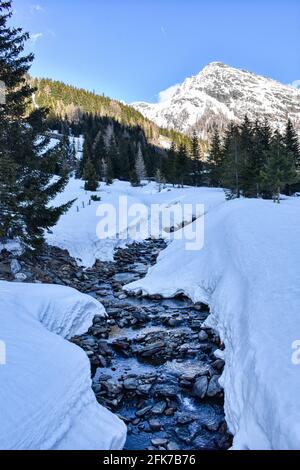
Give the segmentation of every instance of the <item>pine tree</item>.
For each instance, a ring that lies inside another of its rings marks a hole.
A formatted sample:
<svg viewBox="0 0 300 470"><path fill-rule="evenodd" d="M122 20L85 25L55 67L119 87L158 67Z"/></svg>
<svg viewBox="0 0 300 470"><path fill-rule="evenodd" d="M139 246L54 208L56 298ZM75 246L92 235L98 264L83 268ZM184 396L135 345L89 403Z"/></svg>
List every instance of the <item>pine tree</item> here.
<svg viewBox="0 0 300 470"><path fill-rule="evenodd" d="M34 110L28 117L26 111L34 90L28 84L26 77L33 59L33 55L22 56L25 44L30 36L19 28L9 27L8 22L12 15L11 1L0 1L0 80L6 84L6 103L0 105L0 167L3 171L6 164L9 175L5 183L2 172L1 181L1 198L0 232L4 238L18 237L26 246L36 247L44 241L44 231L55 225L61 214L69 208L71 203L55 208L50 206L50 202L58 192L62 191L67 182L66 176L51 183L52 174L48 171L48 164L51 154L48 137L42 137L46 132L45 112L42 108ZM7 194L13 194L17 185L18 189L13 208L8 200Z"/></svg>
<svg viewBox="0 0 300 470"><path fill-rule="evenodd" d="M285 191L286 195L290 195L294 192L300 190L300 148L298 136L292 123L290 119L289 119L286 126L284 137L284 142L286 150L286 154L291 156L294 162L295 167L297 174L297 178L295 179L295 183L291 185L287 184Z"/></svg>
<svg viewBox="0 0 300 470"><path fill-rule="evenodd" d="M108 172L108 166L106 160L103 159L101 162L101 179L103 182L107 182Z"/></svg>
<svg viewBox="0 0 300 470"><path fill-rule="evenodd" d="M203 164L201 158L200 152L199 141L195 130L193 133L191 149L191 153L193 172L193 176L194 184L197 186L201 185L202 181Z"/></svg>
<svg viewBox="0 0 300 470"><path fill-rule="evenodd" d="M112 175L111 173L112 178L120 178L122 175L122 162L121 157L117 143L114 134L111 138L109 146L107 151L108 155L108 162L109 160L111 167L112 165Z"/></svg>
<svg viewBox="0 0 300 470"><path fill-rule="evenodd" d="M247 183L246 195L253 197L253 196L257 197L261 196L262 189L261 188L261 177L264 167L270 156L271 151L272 131L266 118L261 124L259 121L255 121L253 128L253 137L252 148L250 153L250 157L246 163L245 170L245 176Z"/></svg>
<svg viewBox="0 0 300 470"><path fill-rule="evenodd" d="M177 157L176 145L174 141L173 141L170 148L168 152L166 161L163 163L162 168L163 174L166 180L170 182L174 186L176 182L176 155Z"/></svg>
<svg viewBox="0 0 300 470"><path fill-rule="evenodd" d="M280 191L288 184L292 184L296 178L295 166L292 153L286 154L286 150L283 138L278 131L276 131L272 140L271 149L271 155L266 163L262 172L262 182L263 188L266 192L269 191L272 195L274 202L280 202Z"/></svg>
<svg viewBox="0 0 300 470"><path fill-rule="evenodd" d="M102 162L106 160L107 156L107 152L101 130L97 133L97 135L92 146L92 159L93 165L99 178L101 178L102 172Z"/></svg>
<svg viewBox="0 0 300 470"><path fill-rule="evenodd" d="M140 184L142 180L144 180L147 176L142 150L140 142L138 145L138 149L135 166L135 170L139 184Z"/></svg>
<svg viewBox="0 0 300 470"><path fill-rule="evenodd" d="M284 143L287 151L292 157L294 161L295 168L299 173L300 171L300 148L298 136L294 127L291 120L289 118L288 120L284 136Z"/></svg>
<svg viewBox="0 0 300 470"><path fill-rule="evenodd" d="M166 184L166 181L161 172L160 168L159 167L156 171L155 178L156 183L158 184L158 189L160 193L162 189L162 186Z"/></svg>
<svg viewBox="0 0 300 470"><path fill-rule="evenodd" d="M242 165L240 153L239 142L239 128L232 122L227 129L225 135L223 150L224 154L223 162L222 167L222 185L229 190L230 190L233 196L239 198L241 194L241 185L240 187Z"/></svg>
<svg viewBox="0 0 300 470"><path fill-rule="evenodd" d="M186 179L187 172L188 158L186 146L183 144L180 145L176 158L175 169L175 171L177 184L182 187L183 187Z"/></svg>
<svg viewBox="0 0 300 470"><path fill-rule="evenodd" d="M64 133L62 138L56 148L54 153L56 161L55 174L62 176L67 174L68 175L71 171L75 169L76 165L76 155L75 146L70 141L69 135L66 133Z"/></svg>
<svg viewBox="0 0 300 470"><path fill-rule="evenodd" d="M85 187L84 185L85 190L90 191L96 191L98 187L99 183L98 182L98 176L94 166L90 158L86 163L84 167L83 176L84 182L85 180Z"/></svg>
<svg viewBox="0 0 300 470"><path fill-rule="evenodd" d="M219 187L221 184L221 178L222 168L224 156L224 152L222 152L222 147L219 132L217 127L215 126L212 138L210 149L207 160L209 173L209 177L210 185L214 187Z"/></svg>
<svg viewBox="0 0 300 470"><path fill-rule="evenodd" d="M2 155L0 159L0 215L1 213L0 222L0 240L3 244L8 236L9 237L15 233L22 231L23 220L19 217L13 217L14 214L17 214L18 208L18 200L20 196L20 189L18 178L18 166L8 158Z"/></svg>

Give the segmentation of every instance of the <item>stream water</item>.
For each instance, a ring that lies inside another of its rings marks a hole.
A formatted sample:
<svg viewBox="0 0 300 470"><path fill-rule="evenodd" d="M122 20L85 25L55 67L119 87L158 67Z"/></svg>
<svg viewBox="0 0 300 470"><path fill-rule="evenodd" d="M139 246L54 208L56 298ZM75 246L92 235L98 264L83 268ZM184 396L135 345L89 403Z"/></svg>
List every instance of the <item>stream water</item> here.
<svg viewBox="0 0 300 470"><path fill-rule="evenodd" d="M108 315L106 319L95 317L93 325L87 333L72 340L85 350L91 362L94 393L99 403L110 409L124 420L128 429L128 436L125 448L129 450L161 449L229 449L232 441L227 429L223 408L224 402L223 391L217 382L225 363L214 356L214 351L223 347L217 335L203 324L209 313L204 305L193 305L191 301L183 297L172 299L133 297L126 295L122 289L125 284L144 276L148 268L155 263L160 250L164 248L164 242L150 240L140 244L133 244L126 249L118 250L115 255L115 263L97 263L94 267L85 271L84 291L100 300L106 308Z"/></svg>

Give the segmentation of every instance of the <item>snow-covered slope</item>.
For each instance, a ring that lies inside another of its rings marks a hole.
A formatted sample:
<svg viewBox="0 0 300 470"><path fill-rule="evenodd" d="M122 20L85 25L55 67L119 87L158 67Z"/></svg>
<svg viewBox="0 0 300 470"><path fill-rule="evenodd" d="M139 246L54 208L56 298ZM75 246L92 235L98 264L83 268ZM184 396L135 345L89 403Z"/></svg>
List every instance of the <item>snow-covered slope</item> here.
<svg viewBox="0 0 300 470"><path fill-rule="evenodd" d="M173 188L170 184L160 192L156 183L149 183L142 187L133 187L127 182L115 181L110 187L102 183L97 193L91 193L84 190L84 181L71 178L63 193L58 195L54 203L59 205L73 199L77 200L69 211L61 217L57 225L46 235L48 243L66 250L84 266L92 266L97 259L104 260L112 260L115 248L130 242L135 238L133 234L135 225L140 227L141 239L149 238L150 218L152 204L158 204L163 212L177 206L177 205L192 204L191 212L186 219L191 220L197 203L204 203L206 211L225 200L224 191L220 189L196 188L191 187L181 188ZM97 214L98 208L104 204L110 204L115 208L117 220L122 209L120 202L125 196L128 209L138 208L137 204L142 204L147 213L128 216L127 225L120 231L118 223L113 231L105 238L98 238L97 233L97 225L101 219ZM162 237L166 238L171 235L168 232L168 225L161 227L161 218L153 218L152 225ZM101 202L89 202L91 194L96 194L101 198ZM173 221L175 225L179 224L183 219Z"/></svg>
<svg viewBox="0 0 300 470"><path fill-rule="evenodd" d="M222 63L214 62L204 68L198 75L188 78L181 84L175 87L171 87L171 92L162 94L168 98L156 104L139 102L132 105L145 116L160 126L178 130L187 133L194 129L198 130L200 136L206 138L214 123L223 128L230 120L240 121L247 113L250 118L268 118L273 125L281 127L285 124L288 116L292 119L300 133L300 90L280 83L276 81L242 70L230 67Z"/></svg>
<svg viewBox="0 0 300 470"><path fill-rule="evenodd" d="M152 268L144 280L138 281L127 286L128 290L142 290L148 293L169 296L184 292L195 301L203 301L210 304L211 312L208 323L219 331L226 348L224 356L226 364L222 380L225 390L225 407L228 424L234 435L234 447L238 449L300 449L300 367L292 359L294 341L300 339L300 221L299 217L300 203L299 198L289 198L277 206L270 201L256 200L238 200L227 202L211 210L205 217L205 247L199 252L186 251L184 241L173 241L161 255L156 266Z"/></svg>
<svg viewBox="0 0 300 470"><path fill-rule="evenodd" d="M85 332L96 314L105 315L104 309L97 301L72 289L59 286L10 283L1 281L0 286L0 336L1 344L6 346L6 365L0 365L0 449L87 449L122 449L125 440L126 430L124 424L114 415L98 404L91 388L90 365L87 357L82 350L64 339Z"/></svg>

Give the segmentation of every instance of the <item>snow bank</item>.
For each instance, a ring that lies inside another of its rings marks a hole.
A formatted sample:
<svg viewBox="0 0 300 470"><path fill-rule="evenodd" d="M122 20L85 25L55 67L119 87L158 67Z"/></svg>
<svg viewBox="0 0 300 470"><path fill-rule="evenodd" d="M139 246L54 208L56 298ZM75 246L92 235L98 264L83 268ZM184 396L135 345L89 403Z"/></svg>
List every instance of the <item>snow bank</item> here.
<svg viewBox="0 0 300 470"><path fill-rule="evenodd" d="M85 332L96 314L105 315L103 307L95 300L70 288L50 285L36 285L0 282L0 341L6 348L6 365L0 365L0 449L88 449L122 449L125 439L126 433L124 424L115 416L97 403L91 388L90 367L86 354L79 348L64 339Z"/></svg>
<svg viewBox="0 0 300 470"><path fill-rule="evenodd" d="M234 436L234 449L300 449L300 366L294 365L292 359L292 343L300 337L300 221L299 217L300 201L295 198L290 198L279 205L260 200L237 200L226 203L209 212L205 219L205 247L196 253L185 250L184 241L173 241L161 255L156 266L152 268L144 280L130 284L126 289L152 294L159 293L167 297L183 292L195 301L203 301L209 303L212 312L207 323L218 330L226 346L225 355L226 366L221 380L225 390L225 412L230 429Z"/></svg>
<svg viewBox="0 0 300 470"><path fill-rule="evenodd" d="M73 199L77 199L73 206L65 215L61 217L58 223L46 237L49 244L65 249L83 266L92 266L96 260L111 261L116 248L131 242L135 238L132 234L135 226L141 226L141 239L148 237L148 231L150 215L128 218L128 223L123 231L116 230L108 237L99 239L96 232L97 226L101 219L97 214L97 210L101 204L111 204L116 209L117 221L120 212L119 205L120 198L126 196L128 207L132 207L136 204L143 204L150 214L151 204L159 204L163 210L169 210L177 205L192 204L195 208L197 203L204 203L206 211L224 201L224 192L219 189L197 188L174 188L170 186L159 192L157 183L149 183L142 187L133 187L127 182L115 181L110 187L102 183L98 191L92 193L84 190L84 181L71 178L63 193L59 194L53 204L59 205ZM153 220L161 237L167 237L168 226L164 227L159 226L160 220ZM101 202L89 202L92 194L96 194L101 198ZM188 216L192 220L193 211ZM180 222L175 217L175 224ZM122 235L126 232L125 240Z"/></svg>

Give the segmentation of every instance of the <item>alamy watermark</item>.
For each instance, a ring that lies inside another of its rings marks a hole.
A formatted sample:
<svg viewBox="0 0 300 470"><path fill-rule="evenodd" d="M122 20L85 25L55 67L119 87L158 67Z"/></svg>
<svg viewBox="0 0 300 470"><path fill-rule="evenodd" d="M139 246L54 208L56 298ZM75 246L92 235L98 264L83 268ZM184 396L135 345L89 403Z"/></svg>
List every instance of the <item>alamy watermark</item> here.
<svg viewBox="0 0 300 470"><path fill-rule="evenodd" d="M0 340L0 366L2 365L6 365L6 343L4 341Z"/></svg>
<svg viewBox="0 0 300 470"><path fill-rule="evenodd" d="M185 250L190 251L202 250L204 243L204 205L202 204L155 204L147 205L140 203L131 203L132 200L126 196L119 196L117 204L104 203L99 205L97 212L97 216L101 219L97 225L97 235L99 239L112 239L125 240L129 239L139 241L151 238L163 238L166 240L185 240Z"/></svg>

